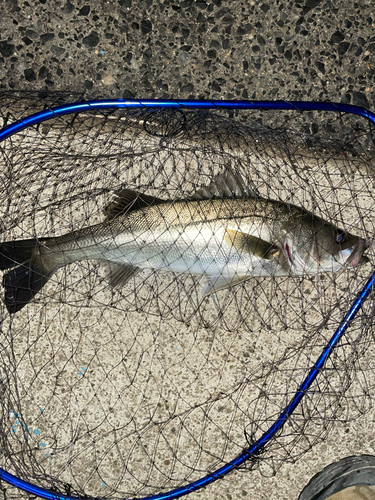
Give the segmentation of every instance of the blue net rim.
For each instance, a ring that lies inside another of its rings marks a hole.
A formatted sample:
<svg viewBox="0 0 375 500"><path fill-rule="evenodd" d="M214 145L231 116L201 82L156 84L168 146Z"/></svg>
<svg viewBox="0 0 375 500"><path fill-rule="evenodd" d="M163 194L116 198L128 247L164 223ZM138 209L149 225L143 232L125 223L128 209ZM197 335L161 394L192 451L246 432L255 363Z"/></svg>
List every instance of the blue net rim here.
<svg viewBox="0 0 375 500"><path fill-rule="evenodd" d="M107 100L93 100L70 103L42 111L25 117L0 130L0 142L13 135L31 126L59 116L86 111L125 108L129 109L144 108L171 109L226 109L249 110L280 110L303 111L329 111L353 114L364 117L375 125L375 114L361 107L342 103L303 101L273 101L183 100L156 100L148 99L142 100L112 99ZM252 446L246 449L234 459L224 466L196 481L165 493L144 497L138 500L165 500L178 498L207 486L218 479L223 477L260 453L283 427L289 416L291 416L318 375L324 364L342 337L375 284L375 272L373 272L353 303L348 312L295 394L274 423ZM84 500L83 497L78 497L56 493L22 480L0 468L0 478L11 485L42 498L53 500Z"/></svg>

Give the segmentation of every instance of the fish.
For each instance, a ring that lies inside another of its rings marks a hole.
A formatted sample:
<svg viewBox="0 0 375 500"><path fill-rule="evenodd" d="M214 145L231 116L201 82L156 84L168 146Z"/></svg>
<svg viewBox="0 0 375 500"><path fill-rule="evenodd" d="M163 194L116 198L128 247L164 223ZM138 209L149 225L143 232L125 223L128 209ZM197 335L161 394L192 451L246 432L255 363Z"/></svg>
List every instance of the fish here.
<svg viewBox="0 0 375 500"><path fill-rule="evenodd" d="M73 263L86 260L106 261L110 266L109 283L114 288L123 286L142 269L149 269L191 275L200 278L202 299L222 289L236 285L252 277L309 275L325 272L337 272L345 268L353 268L368 261L364 253L370 245L365 239L355 236L301 207L286 202L263 198L244 182L240 174L229 170L215 177L208 186L203 186L190 196L173 202L125 188L119 191L105 209L105 221L59 236L0 242L0 270L8 271L3 275L4 301L10 314L15 314L31 301L58 269Z"/></svg>

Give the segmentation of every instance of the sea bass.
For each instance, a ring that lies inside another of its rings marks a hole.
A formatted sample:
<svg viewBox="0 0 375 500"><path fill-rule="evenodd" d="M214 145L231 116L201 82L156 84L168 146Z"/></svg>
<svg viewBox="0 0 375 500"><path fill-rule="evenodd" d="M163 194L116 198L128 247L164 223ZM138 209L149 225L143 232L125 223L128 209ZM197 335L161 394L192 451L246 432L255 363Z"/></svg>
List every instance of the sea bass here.
<svg viewBox="0 0 375 500"><path fill-rule="evenodd" d="M106 209L107 217L104 222L57 237L11 241L0 244L0 270L12 269L4 275L5 304L11 314L19 311L31 300L59 268L78 261L94 259L110 263L109 283L114 287L125 285L139 270L150 269L191 274L202 278L202 297L255 276L280 276L314 274L321 272L335 272L347 266L354 267L368 260L362 255L368 246L365 240L340 229L308 211L295 205L260 197L246 187L239 175L230 171L220 175L208 186L202 188L189 198L173 202L123 189Z"/></svg>

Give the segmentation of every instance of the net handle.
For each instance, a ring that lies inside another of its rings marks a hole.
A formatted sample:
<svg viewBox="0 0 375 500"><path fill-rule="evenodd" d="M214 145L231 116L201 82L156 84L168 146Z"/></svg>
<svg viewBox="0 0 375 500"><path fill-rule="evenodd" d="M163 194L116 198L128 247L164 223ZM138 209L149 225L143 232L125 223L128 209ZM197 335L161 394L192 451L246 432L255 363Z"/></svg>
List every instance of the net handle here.
<svg viewBox="0 0 375 500"><path fill-rule="evenodd" d="M28 127L55 117L73 113L98 109L137 108L156 108L219 109L289 110L308 111L306 110L332 111L355 114L366 118L375 125L375 114L361 107L339 103L300 101L227 101L223 100L215 101L185 100L130 100L118 99L110 100L86 101L68 104L42 111L26 117L0 130L0 142L10 136ZM231 472L259 453L266 445L283 427L289 416L291 416L322 369L326 361L353 320L375 284L375 272L373 272L325 348L289 403L281 413L273 425L251 446L226 465L196 481L165 493L146 497L139 500L164 500L175 499L202 488ZM84 500L79 497L54 493L43 488L22 480L0 468L0 479L18 488L37 496L51 500Z"/></svg>

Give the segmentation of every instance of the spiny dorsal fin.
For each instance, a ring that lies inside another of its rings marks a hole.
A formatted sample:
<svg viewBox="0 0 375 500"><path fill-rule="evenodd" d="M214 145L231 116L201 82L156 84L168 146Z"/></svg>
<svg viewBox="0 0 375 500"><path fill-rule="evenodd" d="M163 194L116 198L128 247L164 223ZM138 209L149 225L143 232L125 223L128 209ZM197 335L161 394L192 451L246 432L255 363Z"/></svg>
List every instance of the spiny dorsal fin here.
<svg viewBox="0 0 375 500"><path fill-rule="evenodd" d="M188 200L200 200L216 198L242 198L257 197L259 196L254 187L252 190L245 184L239 172L235 172L231 169L227 169L226 171L216 176L212 183L207 186L204 186L198 189Z"/></svg>
<svg viewBox="0 0 375 500"><path fill-rule="evenodd" d="M138 193L135 191L126 188L116 193L115 198L105 207L104 211L106 215L106 220L110 220L122 214L152 205L163 202L164 201L155 197L144 194Z"/></svg>
<svg viewBox="0 0 375 500"><path fill-rule="evenodd" d="M243 253L247 253L264 259L269 260L279 251L279 248L272 244L255 236L250 235L236 230L227 229L224 236L226 243L234 247L238 251Z"/></svg>

